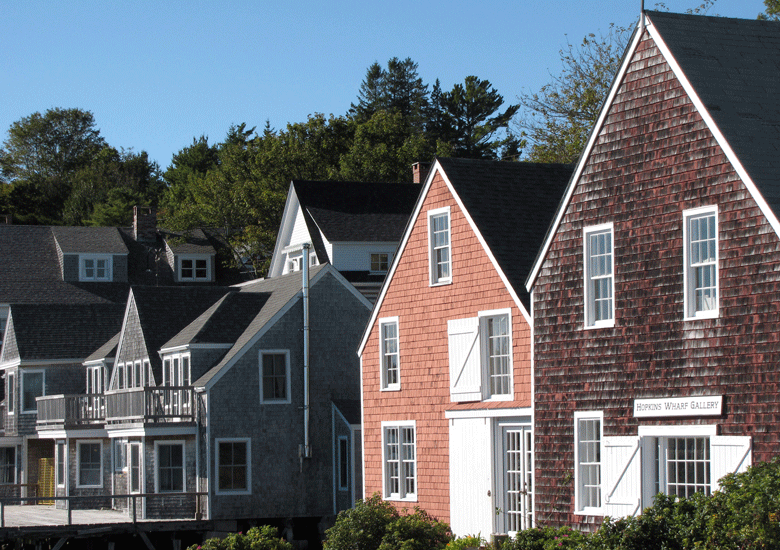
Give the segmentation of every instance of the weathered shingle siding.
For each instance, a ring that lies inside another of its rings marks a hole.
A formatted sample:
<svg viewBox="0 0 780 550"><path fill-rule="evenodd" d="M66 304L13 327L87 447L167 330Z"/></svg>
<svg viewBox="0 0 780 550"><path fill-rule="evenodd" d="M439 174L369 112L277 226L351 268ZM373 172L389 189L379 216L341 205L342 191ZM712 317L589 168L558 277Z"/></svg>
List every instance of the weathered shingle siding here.
<svg viewBox="0 0 780 550"><path fill-rule="evenodd" d="M128 312L121 340L121 349L115 363L116 364L143 359L148 356L144 337L136 305L133 301ZM157 380L156 383L161 384L162 380Z"/></svg>
<svg viewBox="0 0 780 550"><path fill-rule="evenodd" d="M363 383L364 482L366 495L383 492L382 473L381 422L416 420L417 505L441 520L450 521L449 471L449 429L444 410L462 408L450 400L447 320L477 317L479 311L511 308L515 402L501 402L502 408L530 407L530 332L529 327L441 176L436 174L412 229L377 316L381 318L398 316L400 381L401 391L380 391L380 375L378 323L373 324L362 355ZM428 225L427 211L450 206L451 236L452 284L433 287L429 285ZM409 502L399 502L399 507L409 506Z"/></svg>
<svg viewBox="0 0 780 550"><path fill-rule="evenodd" d="M111 474L112 470L111 463L111 440L107 438L98 440L87 439L81 442L100 443L103 464L102 473L102 487L78 487L80 461L79 454L79 439L70 439L68 447L68 480L69 488L67 496L86 497L94 498L78 498L70 501L71 509L93 509L110 508L112 500L106 496L112 493L111 487ZM56 466L56 453L55 455L55 468ZM63 489L59 487L58 492Z"/></svg>
<svg viewBox="0 0 780 550"><path fill-rule="evenodd" d="M310 367L310 434L313 457L304 460L302 473L297 448L304 442L303 399L303 313L300 299L217 382L208 395L211 462L210 478L216 481L216 438L251 437L251 495L218 495L213 484L211 514L213 518L261 517L313 517L331 514L333 507L333 469L331 403L333 399L359 399L359 368L355 349L371 311L329 274L311 288L310 301L311 350ZM291 404L260 404L259 354L260 350L290 350ZM234 413L244 411L239 421Z"/></svg>
<svg viewBox="0 0 780 550"><path fill-rule="evenodd" d="M573 515L573 484L565 482L573 472L573 411L604 410L604 436L636 435L639 422L633 415L634 398L724 395L724 416L717 418L642 420L640 424L718 424L720 435L753 435L753 462L767 460L777 452L780 429L780 378L776 367L780 359L780 303L776 300L780 286L780 242L653 43L647 39L639 45L545 259L534 288L536 521L564 525L600 520ZM720 314L717 319L684 321L683 270L683 210L712 204L718 207ZM614 223L615 327L583 330L583 227L609 222Z"/></svg>
<svg viewBox="0 0 780 550"><path fill-rule="evenodd" d="M157 443L183 443L184 451L184 491L191 493L196 491L196 442L194 437L189 435L166 437L146 437L145 442L145 447L142 447L145 463L144 467L145 475L143 482L144 492L149 493L156 493L160 496L147 497L145 504L145 518L150 519L193 518L195 513L195 496L176 493L171 494L161 493L156 489L159 485L157 478Z"/></svg>
<svg viewBox="0 0 780 550"><path fill-rule="evenodd" d="M63 274L63 281L74 282L79 281L79 254L65 254L61 256L61 262Z"/></svg>

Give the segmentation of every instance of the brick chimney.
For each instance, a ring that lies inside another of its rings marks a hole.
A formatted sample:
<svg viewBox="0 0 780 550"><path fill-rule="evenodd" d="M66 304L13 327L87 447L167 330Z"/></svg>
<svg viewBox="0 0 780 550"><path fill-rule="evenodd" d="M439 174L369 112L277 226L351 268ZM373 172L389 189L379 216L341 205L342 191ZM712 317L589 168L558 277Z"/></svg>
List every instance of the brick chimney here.
<svg viewBox="0 0 780 550"><path fill-rule="evenodd" d="M157 237L157 220L156 209L152 207L144 207L134 206L133 211L133 232L135 240L139 242L155 242Z"/></svg>
<svg viewBox="0 0 780 550"><path fill-rule="evenodd" d="M417 184L421 184L425 179L431 166L431 162L417 162L412 165L413 175L413 183Z"/></svg>

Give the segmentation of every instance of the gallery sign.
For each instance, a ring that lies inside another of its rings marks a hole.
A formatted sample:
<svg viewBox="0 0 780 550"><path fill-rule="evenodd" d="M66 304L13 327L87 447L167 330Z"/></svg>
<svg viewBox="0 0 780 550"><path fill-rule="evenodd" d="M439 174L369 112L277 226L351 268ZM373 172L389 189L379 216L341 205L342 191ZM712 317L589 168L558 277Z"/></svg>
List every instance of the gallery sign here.
<svg viewBox="0 0 780 550"><path fill-rule="evenodd" d="M666 417L689 416L719 416L722 412L722 396L696 396L698 397L639 399L634 400L634 417Z"/></svg>

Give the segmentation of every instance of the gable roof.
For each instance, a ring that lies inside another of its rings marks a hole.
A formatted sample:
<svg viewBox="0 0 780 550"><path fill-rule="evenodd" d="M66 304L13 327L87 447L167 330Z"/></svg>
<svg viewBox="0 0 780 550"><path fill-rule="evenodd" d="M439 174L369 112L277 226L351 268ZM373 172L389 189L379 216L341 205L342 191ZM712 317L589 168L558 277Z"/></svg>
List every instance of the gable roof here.
<svg viewBox="0 0 780 550"><path fill-rule="evenodd" d="M175 231L164 229L159 230L169 248L177 255L188 254L215 254L216 250L203 229L198 228L188 231Z"/></svg>
<svg viewBox="0 0 780 550"><path fill-rule="evenodd" d="M11 306L14 336L20 359L24 361L74 359L83 360L113 336L120 328L124 311L123 304L45 304L18 304Z"/></svg>
<svg viewBox="0 0 780 550"><path fill-rule="evenodd" d="M647 11L638 23L638 30L646 29L727 157L776 232L780 235L780 96L777 92L780 87L780 23L774 22ZM638 44L643 37L640 32L635 32L623 58L623 62L576 168L575 172L526 283L530 291L587 160Z"/></svg>
<svg viewBox="0 0 780 550"><path fill-rule="evenodd" d="M117 228L113 227L90 227L68 226L53 226L51 230L61 251L65 254L71 254L76 253L124 255L128 254L128 250Z"/></svg>
<svg viewBox="0 0 780 550"><path fill-rule="evenodd" d="M526 312L530 311L530 297L523 284L531 268L538 249L545 236L547 228L572 174L573 166L566 164L552 164L465 159L437 158L429 173L402 241L388 273L359 348L359 354L363 348L399 262L416 219L420 216L422 206L436 174L441 174L458 204L502 276L525 308Z"/></svg>
<svg viewBox="0 0 780 550"><path fill-rule="evenodd" d="M111 361L115 358L118 344L122 332L117 332L113 337L102 345L102 346L92 353L85 359L85 363L100 361Z"/></svg>

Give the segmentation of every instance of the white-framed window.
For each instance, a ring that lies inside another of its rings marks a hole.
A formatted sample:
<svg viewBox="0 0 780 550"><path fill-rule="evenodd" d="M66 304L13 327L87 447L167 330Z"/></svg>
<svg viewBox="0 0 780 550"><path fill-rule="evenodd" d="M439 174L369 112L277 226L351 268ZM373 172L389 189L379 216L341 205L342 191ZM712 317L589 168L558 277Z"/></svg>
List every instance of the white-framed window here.
<svg viewBox="0 0 780 550"><path fill-rule="evenodd" d="M102 445L101 441L88 441L79 441L77 444L77 487L102 487Z"/></svg>
<svg viewBox="0 0 780 550"><path fill-rule="evenodd" d="M5 484L16 484L16 457L17 455L15 446L4 446L0 448L0 485Z"/></svg>
<svg viewBox="0 0 780 550"><path fill-rule="evenodd" d="M91 366L86 369L86 394L100 394L104 393L105 387L104 388L105 380L105 367L101 365Z"/></svg>
<svg viewBox="0 0 780 550"><path fill-rule="evenodd" d="M67 464L68 464L66 452L66 445L64 441L58 441L56 444L56 484L59 488L65 486L66 482Z"/></svg>
<svg viewBox="0 0 780 550"><path fill-rule="evenodd" d="M711 476L710 438L705 436L660 437L656 439L657 443L655 447L658 466L656 481L656 493L660 492L686 498L697 492L701 492L708 496L711 492L712 481Z"/></svg>
<svg viewBox="0 0 780 550"><path fill-rule="evenodd" d="M290 361L289 350L260 350L259 355L260 379L260 401L264 404L279 404L290 403Z"/></svg>
<svg viewBox="0 0 780 550"><path fill-rule="evenodd" d="M452 283L451 257L450 207L428 211L429 265L430 285Z"/></svg>
<svg viewBox="0 0 780 550"><path fill-rule="evenodd" d="M37 407L36 398L45 395L45 371L40 370L21 371L21 395L22 399L21 408L21 413L37 413Z"/></svg>
<svg viewBox="0 0 780 550"><path fill-rule="evenodd" d="M130 493L140 493L142 488L143 479L142 474L143 470L141 464L143 455L141 451L141 442L129 442L127 445L127 450L129 477L129 485Z"/></svg>
<svg viewBox="0 0 780 550"><path fill-rule="evenodd" d="M190 386L191 376L190 356L188 352L183 354L174 354L166 355L163 360L163 386ZM139 371L143 371L139 365Z"/></svg>
<svg viewBox="0 0 780 550"><path fill-rule="evenodd" d="M338 436L337 454L338 474L338 489L341 491L345 491L349 490L350 484L350 462L349 441L347 436Z"/></svg>
<svg viewBox="0 0 780 550"><path fill-rule="evenodd" d="M112 450L114 469L115 472L124 472L127 468L127 442L123 439L112 439Z"/></svg>
<svg viewBox="0 0 780 550"><path fill-rule="evenodd" d="M300 271L302 268L302 257L303 256L288 257L286 264L285 273L291 273Z"/></svg>
<svg viewBox="0 0 780 550"><path fill-rule="evenodd" d="M416 421L404 421L402 422L382 422L383 476L383 496L385 500L398 500L415 501L417 497L416 454Z"/></svg>
<svg viewBox="0 0 780 550"><path fill-rule="evenodd" d="M594 515L600 515L602 506L601 483L601 466L603 423L603 411L576 411L574 415L575 455L575 500L576 504L575 513Z"/></svg>
<svg viewBox="0 0 780 550"><path fill-rule="evenodd" d="M684 274L685 317L689 319L700 318L713 318L718 316L719 301L718 280L718 214L716 206L687 210L683 212L684 223L683 228L685 276Z"/></svg>
<svg viewBox="0 0 780 550"><path fill-rule="evenodd" d="M514 394L512 345L512 317L510 309L480 311L477 317L452 320L448 320L448 338L451 400L458 402L488 400L511 400Z"/></svg>
<svg viewBox="0 0 780 550"><path fill-rule="evenodd" d="M210 257L192 257L184 256L179 259L179 281L211 281L211 266Z"/></svg>
<svg viewBox="0 0 780 550"><path fill-rule="evenodd" d="M112 256L106 255L90 254L92 255L81 255L79 259L79 281L112 281Z"/></svg>
<svg viewBox="0 0 780 550"><path fill-rule="evenodd" d="M584 270L585 320L585 327L601 327L614 326L615 313L614 308L614 255L613 250L614 234L613 223L585 228L583 232L584 260L583 264Z"/></svg>
<svg viewBox="0 0 780 550"><path fill-rule="evenodd" d="M389 263L389 253L370 253L370 271L377 273L385 273L388 271Z"/></svg>
<svg viewBox="0 0 780 550"><path fill-rule="evenodd" d="M379 347L381 386L381 390L400 390L399 324L398 317L387 318L379 319L378 323L379 329Z"/></svg>
<svg viewBox="0 0 780 550"><path fill-rule="evenodd" d="M183 442L175 441L155 441L156 468L156 492L160 493L169 492L183 492L185 485L185 452Z"/></svg>
<svg viewBox="0 0 780 550"><path fill-rule="evenodd" d="M6 379L7 385L6 389L7 397L6 396L7 404L7 408L8 414L15 414L16 391L15 380L16 378L14 373L10 372L6 374Z"/></svg>
<svg viewBox="0 0 780 550"><path fill-rule="evenodd" d="M251 494L251 467L249 457L251 457L251 440L247 438L231 438L229 439L216 439L217 471L217 494L227 493L232 494Z"/></svg>

